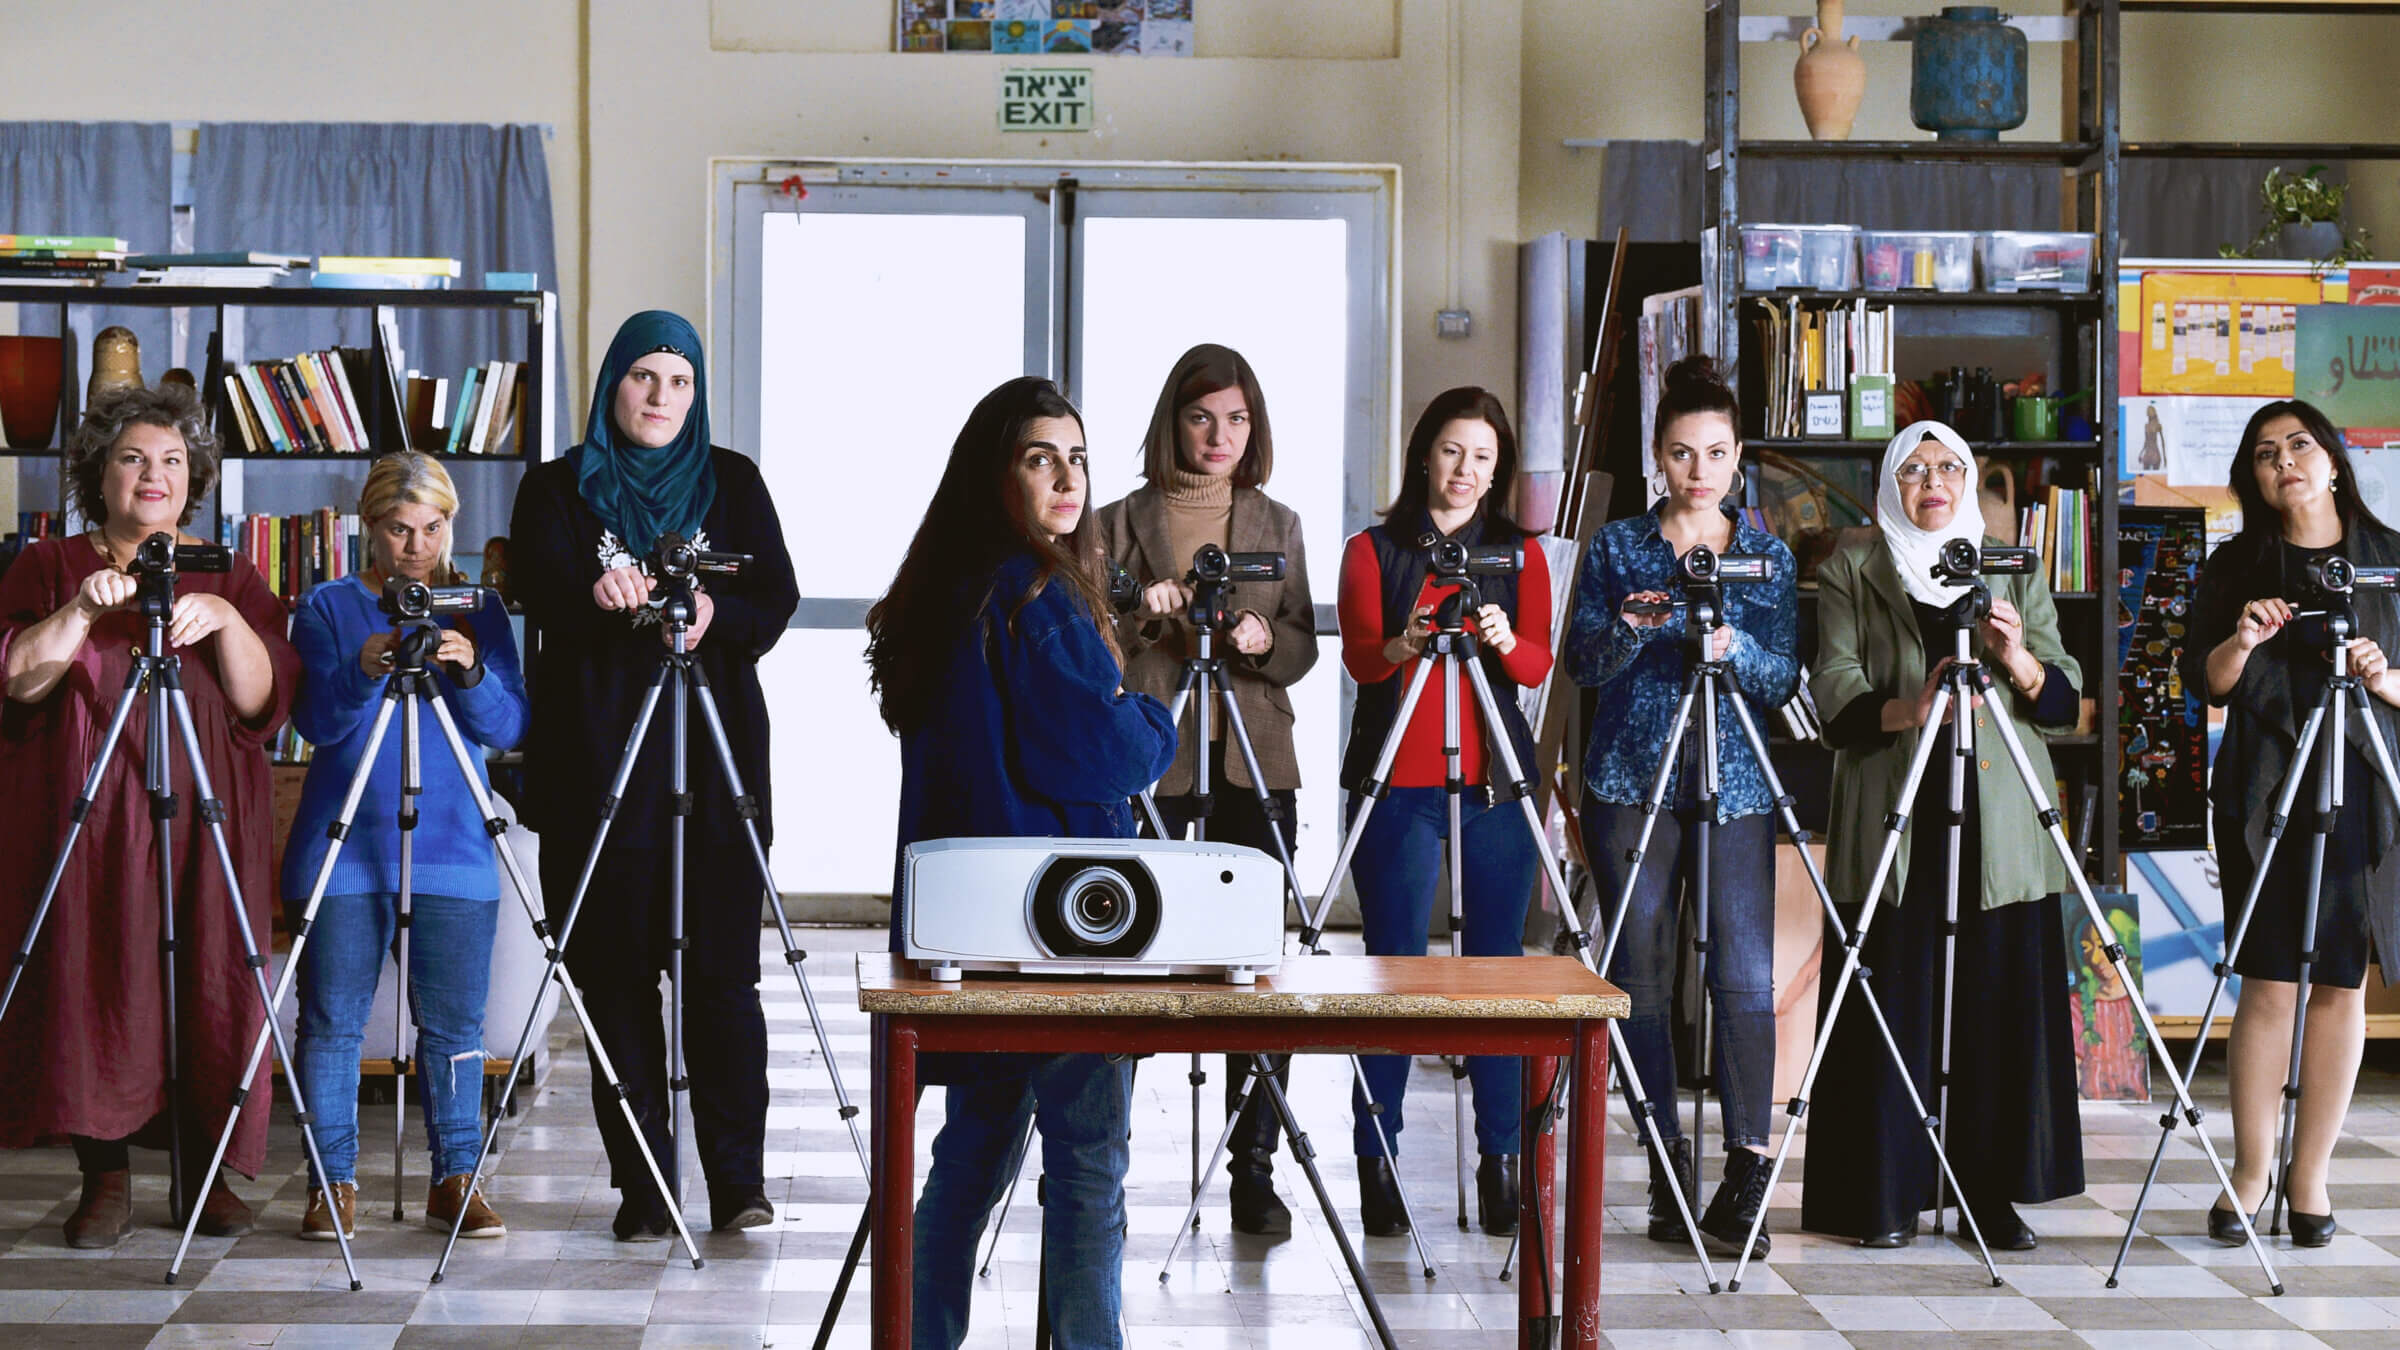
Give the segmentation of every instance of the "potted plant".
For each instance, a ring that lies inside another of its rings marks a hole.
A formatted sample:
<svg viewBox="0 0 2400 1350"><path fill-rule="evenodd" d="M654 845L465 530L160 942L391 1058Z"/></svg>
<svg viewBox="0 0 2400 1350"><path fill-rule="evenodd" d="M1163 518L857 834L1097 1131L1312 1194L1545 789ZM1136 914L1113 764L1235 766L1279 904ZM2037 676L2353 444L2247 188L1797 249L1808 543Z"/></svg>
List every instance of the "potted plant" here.
<svg viewBox="0 0 2400 1350"><path fill-rule="evenodd" d="M2339 219L2347 196L2347 184L2323 180L2324 164L2312 164L2301 174L2289 174L2279 166L2269 170L2261 184L2261 198L2268 220L2244 248L2222 247L2223 256L2265 257L2326 262L2362 260L2371 256L2366 231L2344 231Z"/></svg>

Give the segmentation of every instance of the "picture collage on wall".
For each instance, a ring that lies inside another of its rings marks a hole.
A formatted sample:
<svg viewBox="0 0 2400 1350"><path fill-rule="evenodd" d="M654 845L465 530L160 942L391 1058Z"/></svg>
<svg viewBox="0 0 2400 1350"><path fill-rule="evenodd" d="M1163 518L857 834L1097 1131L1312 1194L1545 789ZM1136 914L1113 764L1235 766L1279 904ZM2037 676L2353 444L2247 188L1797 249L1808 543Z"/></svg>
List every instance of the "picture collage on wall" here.
<svg viewBox="0 0 2400 1350"><path fill-rule="evenodd" d="M988 53L1030 55L1191 57L1194 0L897 0L895 50L906 53Z"/></svg>

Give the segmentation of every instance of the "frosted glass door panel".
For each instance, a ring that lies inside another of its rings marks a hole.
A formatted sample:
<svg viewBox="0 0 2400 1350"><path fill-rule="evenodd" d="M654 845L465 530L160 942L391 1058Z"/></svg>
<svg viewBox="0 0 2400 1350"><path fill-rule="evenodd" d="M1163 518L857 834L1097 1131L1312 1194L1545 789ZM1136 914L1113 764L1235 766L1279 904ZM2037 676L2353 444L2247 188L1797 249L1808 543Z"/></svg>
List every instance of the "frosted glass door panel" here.
<svg viewBox="0 0 2400 1350"><path fill-rule="evenodd" d="M760 661L759 673L771 707L774 843L770 858L778 889L786 894L883 894L891 889L900 777L899 745L882 720L868 689L864 629L794 628Z"/></svg>
<svg viewBox="0 0 2400 1350"><path fill-rule="evenodd" d="M786 214L763 217L759 460L778 506L803 595L875 598L888 586L969 411L992 387L1026 372L1027 220L1019 215Z"/></svg>
<svg viewBox="0 0 2400 1350"><path fill-rule="evenodd" d="M1142 439L1163 382L1177 357L1197 343L1216 342L1241 351L1259 377L1276 444L1269 495L1300 514L1314 602L1333 603L1344 529L1345 450L1351 438L1350 415L1362 398L1351 389L1349 222L1339 218L1190 218L1102 215L1092 206L1081 223L1077 383L1093 455L1095 500L1115 500L1139 486ZM1338 640L1326 637L1316 666L1291 692L1302 776L1298 870L1311 893L1320 888L1339 838L1335 773L1341 717Z"/></svg>

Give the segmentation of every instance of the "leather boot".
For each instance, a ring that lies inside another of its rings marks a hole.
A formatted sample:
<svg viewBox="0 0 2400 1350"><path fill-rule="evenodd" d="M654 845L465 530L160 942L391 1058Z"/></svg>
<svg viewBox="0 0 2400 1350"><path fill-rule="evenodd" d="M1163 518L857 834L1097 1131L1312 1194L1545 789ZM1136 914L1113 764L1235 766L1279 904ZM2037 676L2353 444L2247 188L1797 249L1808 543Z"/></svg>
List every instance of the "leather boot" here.
<svg viewBox="0 0 2400 1350"><path fill-rule="evenodd" d="M1512 1236L1517 1233L1520 1208L1519 1156L1486 1154L1481 1157L1477 1172L1477 1190L1480 1227L1484 1233L1496 1236Z"/></svg>
<svg viewBox="0 0 2400 1350"><path fill-rule="evenodd" d="M1362 1157L1357 1158L1362 1226L1369 1236L1384 1237L1408 1234L1411 1230L1390 1158L1386 1157Z"/></svg>
<svg viewBox="0 0 2400 1350"><path fill-rule="evenodd" d="M235 1237L249 1233L254 1226L254 1216L249 1206L233 1192L221 1172L213 1181L202 1205L197 1231L200 1235L212 1237Z"/></svg>
<svg viewBox="0 0 2400 1350"><path fill-rule="evenodd" d="M1232 1153L1228 1163L1229 1182L1228 1195L1232 1226L1239 1232L1254 1235L1288 1235L1292 1228L1292 1214L1275 1192L1272 1182L1272 1154L1261 1149Z"/></svg>
<svg viewBox="0 0 2400 1350"><path fill-rule="evenodd" d="M1737 1256L1754 1220L1766 1202L1768 1181L1772 1169L1768 1159L1743 1147L1728 1152L1724 1177L1698 1222L1706 1249L1715 1256ZM1763 1227L1750 1251L1751 1259L1764 1259L1771 1249L1771 1241Z"/></svg>
<svg viewBox="0 0 2400 1350"><path fill-rule="evenodd" d="M82 1192L78 1207L63 1225L67 1246L78 1249L106 1249L115 1247L130 1227L130 1170L82 1173Z"/></svg>
<svg viewBox="0 0 2400 1350"><path fill-rule="evenodd" d="M1688 1205L1697 1206L1696 1181L1692 1148L1688 1139L1678 1136L1664 1139L1665 1150L1673 1172L1672 1180L1655 1153L1651 1156L1647 1236L1654 1242L1684 1243L1689 1241L1688 1231L1675 1204L1671 1188L1680 1188Z"/></svg>

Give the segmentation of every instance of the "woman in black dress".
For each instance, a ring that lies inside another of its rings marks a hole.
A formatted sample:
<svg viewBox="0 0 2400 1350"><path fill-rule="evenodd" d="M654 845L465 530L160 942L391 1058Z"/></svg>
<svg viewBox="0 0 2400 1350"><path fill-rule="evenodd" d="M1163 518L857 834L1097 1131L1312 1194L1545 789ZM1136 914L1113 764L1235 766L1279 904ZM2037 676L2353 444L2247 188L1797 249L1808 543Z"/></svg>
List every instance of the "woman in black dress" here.
<svg viewBox="0 0 2400 1350"><path fill-rule="evenodd" d="M2250 418L2228 477L2242 508L2243 529L2209 558L2201 578L2181 678L2228 712L2211 779L2215 839L2229 924L2254 883L2269 821L2304 721L2323 699L2333 662L2324 621L2300 614L2325 608L2310 566L2336 554L2364 567L2400 565L2400 538L2362 502L2339 433L2319 410L2304 402L2282 401L2263 406ZM2339 733L2345 759L2344 803L2327 830L2293 1147L2285 1198L2295 1245L2323 1246L2336 1230L2326 1183L2332 1150L2346 1114L2364 1048L2364 970L2370 958L2391 971L2400 927L2392 863L2400 813L2355 719L2346 727L2323 726L2319 745ZM2232 964L2242 981L2227 1054L2236 1146L2233 1185L2245 1207L2262 1207L2273 1178L2282 1088L2288 1071L2314 835L2320 824L2313 759ZM2389 590L2356 593L2357 628L2348 659L2388 748L2400 754L2400 673L2389 670L2386 654L2400 637L2400 611ZM2245 1241L2237 1216L2218 1202L2208 1216L2209 1235L2231 1246Z"/></svg>
<svg viewBox="0 0 2400 1350"><path fill-rule="evenodd" d="M676 532L701 548L753 554L753 566L697 590L687 641L717 703L744 787L755 796L761 840L772 842L768 716L755 665L783 633L799 597L779 521L755 463L709 442L704 357L695 331L679 315L650 310L628 319L611 342L581 445L525 474L512 517L512 585L541 639L528 666L532 708L524 821L542 834L541 887L552 924L560 924L573 897L630 729L668 643L647 558L661 533ZM762 890L737 806L695 709L687 774L694 805L686 827L683 997L693 1125L715 1229L750 1228L773 1221L763 1176L767 1041L758 990ZM567 964L662 1171L674 1183L666 1039L658 989L669 945L669 708L659 707L615 816L567 949ZM615 1103L594 1102L621 1205L612 1228L621 1241L659 1240L672 1226Z"/></svg>

